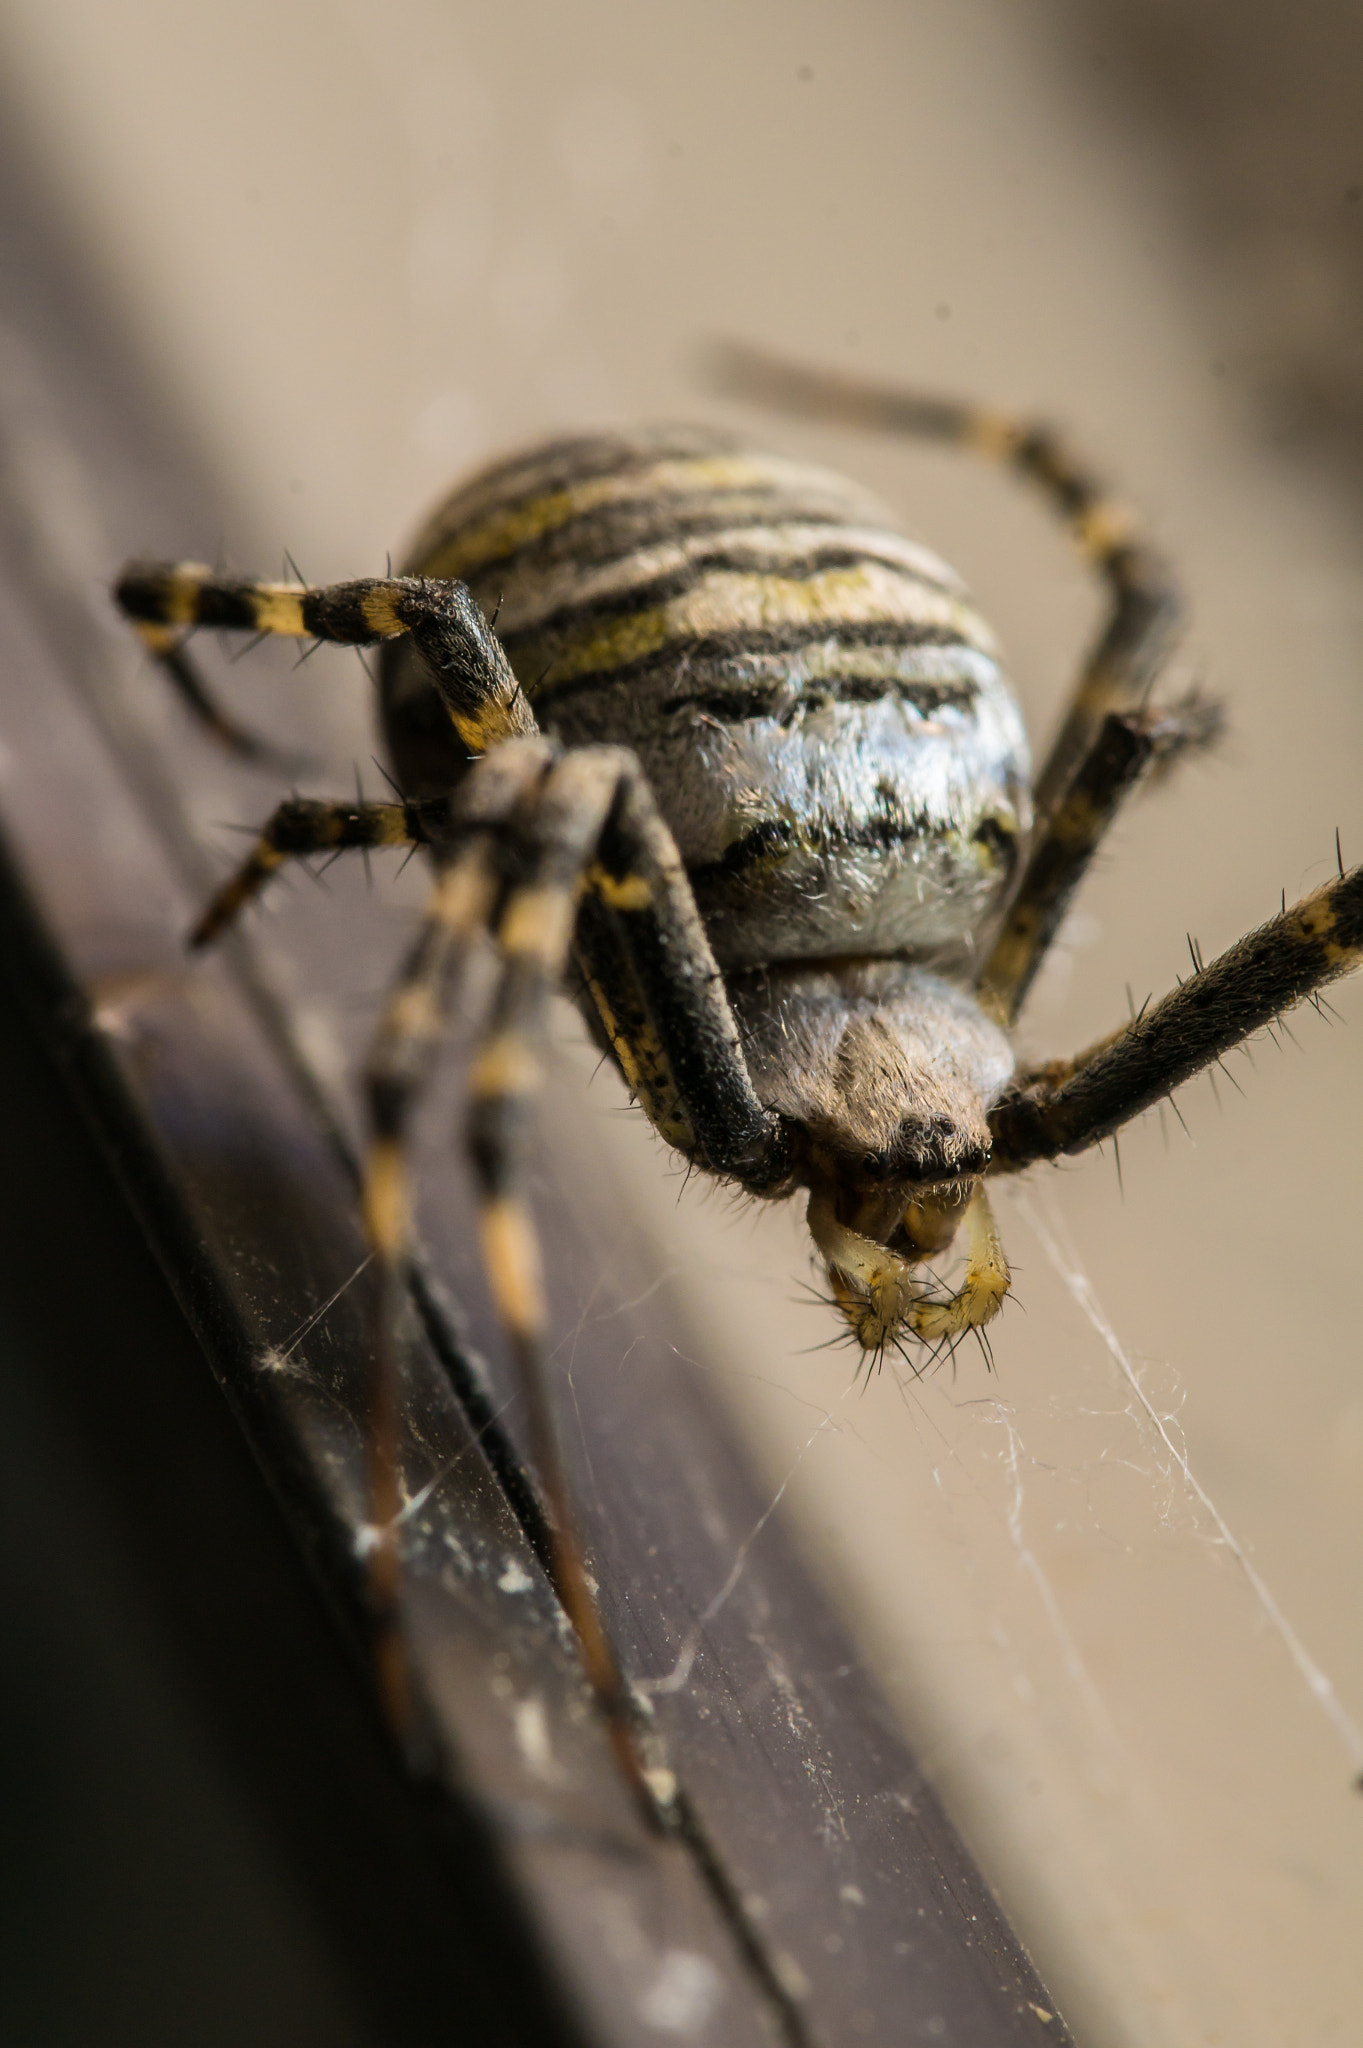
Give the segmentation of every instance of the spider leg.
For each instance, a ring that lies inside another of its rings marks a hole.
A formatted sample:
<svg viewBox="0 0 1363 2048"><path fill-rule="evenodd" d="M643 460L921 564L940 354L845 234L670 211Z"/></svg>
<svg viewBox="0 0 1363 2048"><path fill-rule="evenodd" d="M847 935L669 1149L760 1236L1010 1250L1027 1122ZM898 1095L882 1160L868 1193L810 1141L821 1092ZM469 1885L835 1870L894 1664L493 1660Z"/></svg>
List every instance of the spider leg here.
<svg viewBox="0 0 1363 2048"><path fill-rule="evenodd" d="M491 836L480 832L441 869L417 939L388 1002L371 1053L366 1076L372 1136L365 1163L363 1203L366 1230L375 1255L377 1275L367 1418L368 1532L365 1565L379 1693L391 1726L404 1740L412 1734L414 1713L401 1610L400 1378L395 1333L410 1235L410 1206L404 1144L409 1113L434 1060L460 960L494 913L499 881Z"/></svg>
<svg viewBox="0 0 1363 2048"><path fill-rule="evenodd" d="M447 801L390 802L325 801L293 798L281 803L264 827L246 859L210 900L190 933L190 945L197 949L217 940L288 860L323 852L433 844L450 834L450 806Z"/></svg>
<svg viewBox="0 0 1363 2048"><path fill-rule="evenodd" d="M437 1049L460 966L480 933L494 931L501 964L499 982L471 1069L468 1144L479 1188L481 1245L495 1304L510 1343L527 1411L530 1456L548 1507L551 1575L578 1640L587 1677L605 1715L622 1771L649 1813L656 1810L634 1739L625 1684L589 1586L544 1378L545 1302L535 1227L521 1188L529 1105L540 1084L548 1000L566 966L584 877L620 781L620 758L610 749L584 749L556 761L546 742L501 747L471 771L457 798L460 825L473 835L441 873L420 933L385 1008L365 1075L372 1135L365 1169L364 1210L382 1281L370 1434L372 1527L368 1572L381 1684L391 1718L405 1729L412 1713L400 1620L398 1377L392 1337L395 1299L411 1234L406 1135ZM514 845L500 844L492 826L511 827Z"/></svg>
<svg viewBox="0 0 1363 2048"><path fill-rule="evenodd" d="M413 1706L401 1622L400 1492L399 1461L400 1385L394 1334L410 1234L410 1197L405 1145L412 1115L434 1064L463 963L479 937L490 930L506 886L496 833L543 776L553 755L545 742L502 747L470 774L457 799L460 842L447 848L418 933L389 995L372 1043L364 1077L371 1133L364 1167L363 1210L378 1269L368 1431L370 1541L365 1557L380 1692L392 1725L404 1737L413 1729Z"/></svg>
<svg viewBox="0 0 1363 2048"><path fill-rule="evenodd" d="M1055 808L1041 821L1021 877L1010 898L1004 921L977 977L980 996L1002 1022L1013 1022L1071 901L1122 801L1147 773L1160 767L1198 740L1201 706L1190 706L1162 712L1108 713Z"/></svg>
<svg viewBox="0 0 1363 2048"><path fill-rule="evenodd" d="M145 621L137 623L137 632L147 652L152 656L183 706L201 727L227 752L245 760L273 766L286 773L297 765L296 758L240 722L218 702L186 648L186 630Z"/></svg>
<svg viewBox="0 0 1363 2048"><path fill-rule="evenodd" d="M530 1456L548 1507L551 1575L577 1637L586 1675L606 1719L621 1770L650 1815L657 1810L635 1742L628 1692L588 1580L545 1374L546 1308L537 1235L523 1187L531 1102L542 1086L549 1000L567 968L585 875L617 792L621 764L613 750L591 748L570 752L550 770L537 794L526 835L531 847L522 873L508 894L496 934L502 972L470 1073L467 1143L479 1191L481 1247L493 1297L510 1345L525 1406Z"/></svg>
<svg viewBox="0 0 1363 2048"><path fill-rule="evenodd" d="M571 751L549 772L536 796L527 833L534 852L506 901L496 933L503 971L471 1073L468 1142L480 1191L482 1247L499 1314L511 1340L528 1412L531 1454L550 1509L552 1573L578 1637L587 1674L607 1719L622 1770L647 1808L655 1806L636 1746L626 1687L588 1582L544 1375L545 1307L535 1229L522 1189L531 1100L540 1087L549 998L568 969L584 891L610 920L619 920L620 957L627 961L642 1006L627 1040L616 1017L617 1044L639 1070L642 1042L668 1079L694 1151L709 1164L762 1181L785 1138L778 1119L758 1104L738 1046L737 1032L675 848L633 755L617 748L589 747Z"/></svg>
<svg viewBox="0 0 1363 2048"><path fill-rule="evenodd" d="M1013 1171L1033 1161L1079 1152L1102 1140L1288 1008L1363 963L1363 866L1341 875L1252 932L1117 1031L1075 1057L1020 1075L988 1115L994 1142L992 1171Z"/></svg>
<svg viewBox="0 0 1363 2048"><path fill-rule="evenodd" d="M502 739L533 734L536 724L500 644L465 585L453 580L406 577L367 578L320 588L220 577L203 564L133 563L125 569L113 592L120 609L134 622L191 709L213 729L223 721L181 652L180 641L195 627L208 626L363 646L409 634L424 659L457 733L470 754L481 754Z"/></svg>
<svg viewBox="0 0 1363 2048"><path fill-rule="evenodd" d="M715 1175L737 1180L754 1193L774 1193L789 1180L789 1137L781 1118L759 1102L750 1077L729 999L676 845L636 759L628 752L613 750L618 789L586 880L590 894L579 925L580 955L607 1037L627 1080L664 1136Z"/></svg>

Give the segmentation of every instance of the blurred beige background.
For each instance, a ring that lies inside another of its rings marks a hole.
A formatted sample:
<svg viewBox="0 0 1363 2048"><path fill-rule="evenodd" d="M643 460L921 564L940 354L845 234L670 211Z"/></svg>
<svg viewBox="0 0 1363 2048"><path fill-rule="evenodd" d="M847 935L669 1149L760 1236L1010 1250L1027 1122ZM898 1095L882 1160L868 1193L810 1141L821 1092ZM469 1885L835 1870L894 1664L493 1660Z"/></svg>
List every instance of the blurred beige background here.
<svg viewBox="0 0 1363 2048"><path fill-rule="evenodd" d="M660 4L299 0L188 10L155 1L9 0L0 29L11 102L120 323L217 469L230 553L272 572L286 545L315 580L375 570L460 469L503 447L582 421L661 414L726 417L866 478L966 574L1001 630L1035 731L1044 736L1096 613L1096 598L1037 508L997 478L919 451L736 412L701 387L695 347L713 333L1058 416L1102 460L1182 567L1196 612L1182 667L1230 695L1233 731L1221 757L1136 808L1081 901L1021 1034L1028 1051L1073 1049L1181 972L1191 930L1210 954L1328 871L1338 823L1347 859L1363 858L1363 539L1357 509L1363 155L1348 89L1361 40L1348 11L950 0ZM563 1019L564 1090L549 1113L622 1178L708 1346L707 1363L1083 2043L1349 2045L1363 2034L1363 1802L1353 1790L1363 1713L1363 1395L1357 1331L1363 993L1346 985L1335 1030L1307 1011L1282 1054L1265 1042L1228 1082L1183 1091L1187 1132L1151 1116L1123 1142L1124 1195L1109 1155L1036 1177L1000 1206L1019 1294L995 1337L996 1377L973 1354L921 1384L895 1372L855 1390L821 1311L798 1298L810 1264L796 1212L738 1213L680 1178ZM336 669L331 748L344 787L366 710L352 668ZM207 833L223 815L208 778L199 808ZM130 531L120 552L169 540Z"/></svg>

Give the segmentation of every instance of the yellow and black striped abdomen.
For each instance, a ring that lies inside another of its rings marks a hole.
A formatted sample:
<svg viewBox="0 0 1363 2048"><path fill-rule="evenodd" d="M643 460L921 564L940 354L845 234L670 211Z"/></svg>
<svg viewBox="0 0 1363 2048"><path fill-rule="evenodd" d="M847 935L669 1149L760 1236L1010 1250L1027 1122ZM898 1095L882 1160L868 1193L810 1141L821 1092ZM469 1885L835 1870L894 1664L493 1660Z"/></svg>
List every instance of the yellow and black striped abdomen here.
<svg viewBox="0 0 1363 2048"><path fill-rule="evenodd" d="M407 565L411 573L466 581L496 628L539 722L569 742L612 741L638 753L687 865L720 961L734 965L852 953L936 952L961 943L999 893L1025 820L1028 763L1021 721L986 628L953 573L927 550L891 531L885 508L840 477L748 449L709 431L668 428L555 443L486 471L457 493L428 525ZM438 780L427 737L440 717L400 641L385 657L385 700L394 752L408 782Z"/></svg>

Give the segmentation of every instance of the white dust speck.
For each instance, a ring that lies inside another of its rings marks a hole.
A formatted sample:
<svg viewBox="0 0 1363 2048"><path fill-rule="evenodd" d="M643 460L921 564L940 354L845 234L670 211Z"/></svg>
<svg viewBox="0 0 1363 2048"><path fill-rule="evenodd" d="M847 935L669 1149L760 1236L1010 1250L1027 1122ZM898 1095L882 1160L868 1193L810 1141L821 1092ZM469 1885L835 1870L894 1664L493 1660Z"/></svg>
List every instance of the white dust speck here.
<svg viewBox="0 0 1363 2048"><path fill-rule="evenodd" d="M550 1741L547 1717L542 1699L533 1695L517 1702L513 1710L513 1721L516 1737L524 1760L530 1770L541 1779L552 1782L559 1776Z"/></svg>
<svg viewBox="0 0 1363 2048"><path fill-rule="evenodd" d="M722 1988L718 1972L706 1958L694 1952L676 1949L664 1953L656 1978L640 2001L639 2014L645 2024L656 2031L677 2034L697 2034L706 2023L717 2005Z"/></svg>

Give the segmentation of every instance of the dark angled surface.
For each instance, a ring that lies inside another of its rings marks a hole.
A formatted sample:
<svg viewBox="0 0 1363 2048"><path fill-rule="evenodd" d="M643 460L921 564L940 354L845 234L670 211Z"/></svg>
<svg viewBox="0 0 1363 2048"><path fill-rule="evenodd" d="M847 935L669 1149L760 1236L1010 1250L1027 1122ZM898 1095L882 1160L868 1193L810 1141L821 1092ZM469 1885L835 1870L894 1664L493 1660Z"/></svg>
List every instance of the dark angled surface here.
<svg viewBox="0 0 1363 2048"><path fill-rule="evenodd" d="M372 1725L362 1673L312 1613L315 1653L276 1616L264 1636L287 1636L291 1676L268 1662L249 1686L255 1601L209 1630L256 1740L223 1733L275 1825L275 1880L299 1911L291 1994L314 2005L288 2038L345 2038L330 2009L366 2040L388 1967L405 1977L412 2016L448 1982L465 2019L504 1973L484 1967L499 1950L524 1959L500 2016L508 2038L547 2038L533 2007L542 1970L559 2009L595 2041L1019 2043L1063 2038L1049 2005L775 1522L742 1553L764 1507L682 1363L691 1342L660 1296L632 1309L647 1267L603 1188L582 1202L583 1165L548 1143L541 1173L553 1300L567 1338L556 1364L575 1419L569 1445L607 1613L631 1676L648 1682L690 1823L684 1839L652 1839L630 1809L526 1535L454 1389L482 1392L515 1438L497 1391L499 1346L469 1259L469 1205L443 1097L427 1125L422 1206L431 1344L413 1322L407 1342L408 1595L415 1659L443 1740L446 1796L401 1785ZM206 814L260 816L269 785L222 769L163 707L108 615L99 587L124 552L211 550L211 486L189 484L176 451L159 452L146 401L115 368L10 176L10 341L0 393L5 463L0 734L7 760L0 815L55 952L11 908L8 954L18 988L95 1122L343 1630L353 1622L355 1524L361 1513L364 1264L342 1134L354 1115L343 1075L313 1054L319 1005L354 1047L406 928L413 896L339 885L331 902L301 890L282 905L269 950L289 971L276 988L250 950L187 964L179 938L214 869L197 850ZM210 1489L180 1468L140 1518L123 1487L130 1560L145 1549L148 1594L176 1612L224 1568L187 1536L169 1592L159 1585L168 1532ZM193 1347L151 1280L126 1309L125 1341L175 1372ZM329 1857L306 1808L350 1784L352 1755L358 1800L345 1847ZM285 1818L268 1788L289 1743L305 1744L318 1775ZM478 1890L491 1930L463 1953L453 1937L461 1886ZM70 1307L98 1295L104 1228L95 1251L73 1245ZM44 1681L70 1699L98 1649L77 1642ZM369 1871L382 1907L338 1881L350 1858ZM218 1725L219 1688L207 1656L193 1663ZM224 1883L264 1849L223 1847ZM100 1433L91 1464L120 1466L118 1435ZM278 1541L263 1495L258 1543ZM70 1896L100 1937L98 1903ZM703 1619L743 1555L729 1598ZM404 1919L400 1943L381 1931L389 1913ZM78 1377L58 1399L84 1408ZM33 1431L65 1438L50 1412ZM12 1357L39 1356L20 1333Z"/></svg>
<svg viewBox="0 0 1363 2048"><path fill-rule="evenodd" d="M259 2044L259 2048L431 2042L454 2014L488 2043L557 2038L555 2018L508 1925L513 1909L487 1885L488 1847L452 1836L459 1817L406 1783L298 1553L96 1142L70 1100L69 1078L39 1041L11 974L27 948L9 889L0 894L0 933L11 970L0 983L0 1043L10 1170L0 1194L0 1616L8 1670L0 1704L5 1853L0 1862L0 1966L6 2039L27 2044Z"/></svg>

